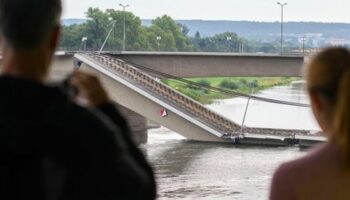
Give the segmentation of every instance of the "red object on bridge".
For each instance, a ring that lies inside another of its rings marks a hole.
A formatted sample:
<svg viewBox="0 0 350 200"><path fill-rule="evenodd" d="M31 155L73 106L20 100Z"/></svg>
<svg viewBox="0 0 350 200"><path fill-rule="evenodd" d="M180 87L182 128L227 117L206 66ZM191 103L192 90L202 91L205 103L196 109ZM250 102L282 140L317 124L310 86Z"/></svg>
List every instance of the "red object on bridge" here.
<svg viewBox="0 0 350 200"><path fill-rule="evenodd" d="M166 117L168 114L166 109L164 108L163 107L160 111L160 114L162 117Z"/></svg>

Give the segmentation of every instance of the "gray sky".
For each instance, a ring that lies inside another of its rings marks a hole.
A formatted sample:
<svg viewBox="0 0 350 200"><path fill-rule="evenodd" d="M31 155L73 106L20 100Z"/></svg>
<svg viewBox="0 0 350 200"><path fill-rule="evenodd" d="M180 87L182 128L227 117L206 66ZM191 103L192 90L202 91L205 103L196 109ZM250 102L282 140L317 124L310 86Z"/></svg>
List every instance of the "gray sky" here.
<svg viewBox="0 0 350 200"><path fill-rule="evenodd" d="M205 0L124 0L120 1L116 0L63 0L64 4L64 11L63 18L84 18L84 13L88 7L98 7L104 10L108 8L114 8L121 9L118 6L119 3L130 4L129 11L144 19L151 19L164 14L170 15L173 19L195 19L218 20L243 20L266 21L276 21L280 20L280 7L276 4L277 0L217 0L213 1ZM285 21L301 21L336 22L346 22L350 23L350 0L287 0L280 2L285 2L289 4L285 7Z"/></svg>

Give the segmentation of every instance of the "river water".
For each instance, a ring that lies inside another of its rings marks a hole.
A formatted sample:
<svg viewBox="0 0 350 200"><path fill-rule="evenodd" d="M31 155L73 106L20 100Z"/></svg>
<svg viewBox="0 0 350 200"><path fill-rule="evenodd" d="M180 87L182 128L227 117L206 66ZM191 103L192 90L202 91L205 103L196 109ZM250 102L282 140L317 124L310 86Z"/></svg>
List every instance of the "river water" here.
<svg viewBox="0 0 350 200"><path fill-rule="evenodd" d="M270 184L274 170L283 162L300 157L306 153L295 147L258 147L236 146L224 144L220 144L192 142L165 128L162 128L149 131L149 143L143 147L147 152L148 157L156 172L158 187L159 199L206 199L210 200L233 199L245 199L249 200L268 199ZM309 108L302 108L252 101L250 102L245 125L256 127L305 129L319 130L319 129L313 118ZM247 99L235 98L236 99L221 100L216 102L208 107L239 123L243 122L242 121ZM271 98L302 103L308 103L307 95L300 89L289 86L272 88L262 92L257 95Z"/></svg>

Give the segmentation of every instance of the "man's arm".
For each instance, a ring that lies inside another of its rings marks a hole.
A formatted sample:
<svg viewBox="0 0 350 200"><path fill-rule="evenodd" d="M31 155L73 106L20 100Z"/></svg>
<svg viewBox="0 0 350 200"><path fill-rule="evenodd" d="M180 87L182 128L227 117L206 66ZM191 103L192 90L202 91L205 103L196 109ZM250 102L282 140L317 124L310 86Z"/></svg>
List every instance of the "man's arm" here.
<svg viewBox="0 0 350 200"><path fill-rule="evenodd" d="M120 132L120 129L99 113L95 114L84 109L81 109L77 108L70 109L71 113L70 118L75 120L67 120L65 125L71 128L63 134L62 146L67 151L66 158L62 158L68 161L68 166L72 166L72 172L69 176L68 184L68 188L71 188L73 194L79 199L142 199L151 200L155 199L155 195L154 189L155 185L154 180L150 178L149 173L145 167L140 164L130 152Z"/></svg>
<svg viewBox="0 0 350 200"><path fill-rule="evenodd" d="M131 136L132 136L131 130L129 126L128 125L127 121L123 115L117 110L116 106L112 103L106 103L96 108L105 115L115 124L121 129L121 134L124 140L127 145L127 147L130 152L134 157L140 164L141 165L148 169L149 173L150 176L154 179L153 171L146 160L143 154L135 144Z"/></svg>
<svg viewBox="0 0 350 200"><path fill-rule="evenodd" d="M131 133L126 121L111 103L111 101L108 96L108 95L101 85L98 79L94 76L84 73L80 72L76 72L73 76L71 83L74 86L78 88L79 92L77 99L77 103L82 102L79 100L83 99L86 107L91 108L95 110L95 114L99 117L108 128L110 130L116 134L117 139L124 145L130 159L137 165L145 172L147 177L151 182L151 186L150 191L154 196L155 199L156 192L156 188L154 176L153 171L149 165L141 151L135 145L131 138ZM119 131L113 131L119 129Z"/></svg>
<svg viewBox="0 0 350 200"><path fill-rule="evenodd" d="M133 141L131 137L131 133L130 129L126 120L117 109L113 103L106 103L94 109L94 113L98 115L100 119L102 119L106 123L110 125L107 125L113 129L113 127L118 127L120 130L119 134L124 143L127 150L133 158L142 168L146 173L148 177L152 183L152 187L151 189L153 194L156 194L156 185L153 170L147 161L143 154Z"/></svg>

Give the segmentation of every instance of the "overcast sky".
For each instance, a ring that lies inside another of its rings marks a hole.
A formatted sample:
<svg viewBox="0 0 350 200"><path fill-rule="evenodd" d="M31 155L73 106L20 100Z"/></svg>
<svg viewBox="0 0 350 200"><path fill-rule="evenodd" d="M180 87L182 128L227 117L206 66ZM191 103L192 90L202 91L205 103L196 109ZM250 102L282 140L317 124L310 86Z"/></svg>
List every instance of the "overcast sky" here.
<svg viewBox="0 0 350 200"><path fill-rule="evenodd" d="M63 18L85 18L84 12L90 7L98 7L104 10L108 8L120 9L118 3L126 4L130 4L128 10L132 12L143 19L151 19L166 14L175 19L194 19L217 20L242 20L265 21L276 21L280 20L280 9L275 0L216 0L212 1L206 0L125 0L121 1L115 0L63 0L64 4L64 11ZM285 21L307 21L330 22L346 22L350 23L350 0L290 0L281 2L289 3L285 8Z"/></svg>

